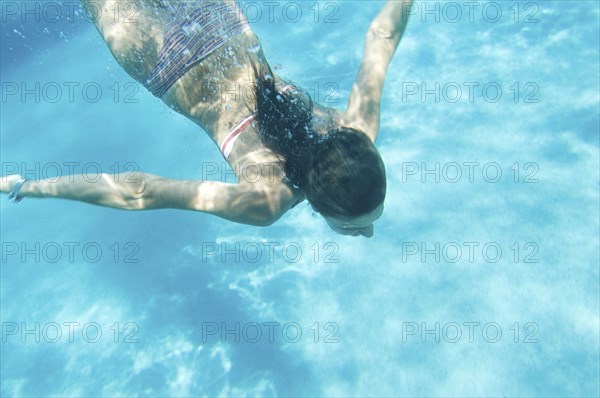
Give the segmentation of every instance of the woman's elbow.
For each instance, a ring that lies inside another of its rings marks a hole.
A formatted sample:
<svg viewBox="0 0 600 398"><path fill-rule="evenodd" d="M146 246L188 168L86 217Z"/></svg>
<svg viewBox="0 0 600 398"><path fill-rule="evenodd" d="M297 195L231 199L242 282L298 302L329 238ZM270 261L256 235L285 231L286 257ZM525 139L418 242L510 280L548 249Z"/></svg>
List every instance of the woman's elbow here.
<svg viewBox="0 0 600 398"><path fill-rule="evenodd" d="M281 200L280 193L268 188L264 188L261 193L262 197L253 210L254 216L254 220L257 226L262 226L266 227L272 225L280 219L285 214L285 210L282 205Z"/></svg>
<svg viewBox="0 0 600 398"><path fill-rule="evenodd" d="M277 220L276 218L264 218L260 220L257 220L254 224L255 226L262 227L268 227L274 224Z"/></svg>
<svg viewBox="0 0 600 398"><path fill-rule="evenodd" d="M267 227L272 225L280 219L283 214L279 209L274 208L266 204L259 207L261 208L254 209L253 222L254 225L262 227Z"/></svg>
<svg viewBox="0 0 600 398"><path fill-rule="evenodd" d="M279 218L271 214L269 214L258 208L253 208L249 209L246 209L243 216L235 219L231 218L233 220L240 223L259 227L268 227L274 224Z"/></svg>

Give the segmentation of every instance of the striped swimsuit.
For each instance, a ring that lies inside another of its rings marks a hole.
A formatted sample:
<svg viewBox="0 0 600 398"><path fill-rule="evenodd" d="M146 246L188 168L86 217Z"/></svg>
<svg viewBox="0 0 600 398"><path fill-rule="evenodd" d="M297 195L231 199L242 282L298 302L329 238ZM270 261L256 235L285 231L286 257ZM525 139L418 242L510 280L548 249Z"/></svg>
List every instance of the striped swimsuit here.
<svg viewBox="0 0 600 398"><path fill-rule="evenodd" d="M165 27L163 35L163 46L159 53L157 63L143 85L154 95L160 98L187 72L194 66L223 45L231 38L250 29L249 23L236 3L227 3L216 0L209 1L181 1L172 12L173 18Z"/></svg>

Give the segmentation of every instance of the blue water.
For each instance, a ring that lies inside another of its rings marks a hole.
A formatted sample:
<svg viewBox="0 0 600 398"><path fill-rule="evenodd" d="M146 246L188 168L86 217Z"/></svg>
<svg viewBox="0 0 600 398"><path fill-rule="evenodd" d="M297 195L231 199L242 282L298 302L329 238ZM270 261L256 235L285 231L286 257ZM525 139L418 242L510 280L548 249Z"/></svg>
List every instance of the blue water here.
<svg viewBox="0 0 600 398"><path fill-rule="evenodd" d="M235 225L210 215L179 211L127 212L54 199L28 199L16 206L1 197L1 396L599 396L599 4L593 1L479 2L471 10L463 3L419 2L387 75L377 144L387 167L388 195L372 239L345 237L336 234L304 203L269 228ZM2 2L1 47L1 175L13 172L46 177L73 172L122 172L132 169L180 179L228 179L218 150L197 126L176 114L136 84L116 63L95 28L79 16L53 22L52 9L38 21L6 6L35 3ZM251 3L264 13L252 21L270 61L284 75L313 91L319 101L343 109L360 60L366 28L383 2L301 2L302 17L293 23L295 6L277 2L270 21L265 3Z"/></svg>

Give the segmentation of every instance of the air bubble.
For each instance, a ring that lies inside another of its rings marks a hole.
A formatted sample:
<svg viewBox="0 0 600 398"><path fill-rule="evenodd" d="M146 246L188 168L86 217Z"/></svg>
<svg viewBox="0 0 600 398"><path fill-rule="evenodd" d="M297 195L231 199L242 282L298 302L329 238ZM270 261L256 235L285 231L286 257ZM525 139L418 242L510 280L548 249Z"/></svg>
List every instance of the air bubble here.
<svg viewBox="0 0 600 398"><path fill-rule="evenodd" d="M24 39L26 38L21 32L16 29L13 29L13 32L18 35L22 37Z"/></svg>

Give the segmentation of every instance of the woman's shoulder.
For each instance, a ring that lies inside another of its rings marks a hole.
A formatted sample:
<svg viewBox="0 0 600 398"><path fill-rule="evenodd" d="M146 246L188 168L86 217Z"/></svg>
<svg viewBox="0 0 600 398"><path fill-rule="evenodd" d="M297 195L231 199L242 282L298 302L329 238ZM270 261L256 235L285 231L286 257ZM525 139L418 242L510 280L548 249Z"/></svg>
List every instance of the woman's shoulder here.
<svg viewBox="0 0 600 398"><path fill-rule="evenodd" d="M318 133L323 134L327 133L329 131L334 130L342 126L344 122L345 114L342 110L335 108L324 106L315 102L313 108L313 118L311 128Z"/></svg>
<svg viewBox="0 0 600 398"><path fill-rule="evenodd" d="M267 148L262 147L246 153L242 156L235 159L230 165L237 177L239 183L264 192L267 200L275 206L287 211L305 199L304 191L301 188L294 186L286 176L284 162L279 156Z"/></svg>

